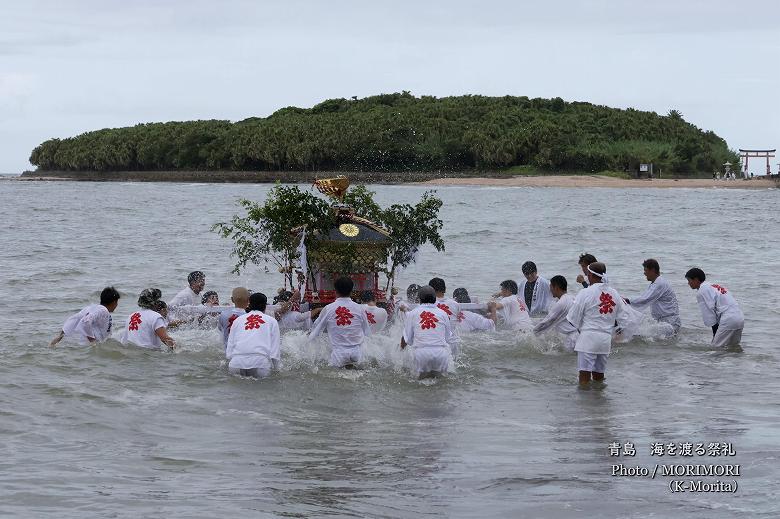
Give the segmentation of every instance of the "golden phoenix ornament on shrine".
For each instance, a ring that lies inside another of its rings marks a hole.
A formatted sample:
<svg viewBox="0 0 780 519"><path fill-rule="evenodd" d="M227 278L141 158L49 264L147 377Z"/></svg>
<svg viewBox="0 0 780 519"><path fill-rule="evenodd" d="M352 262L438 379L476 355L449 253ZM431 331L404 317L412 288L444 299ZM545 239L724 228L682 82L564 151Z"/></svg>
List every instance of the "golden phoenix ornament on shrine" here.
<svg viewBox="0 0 780 519"><path fill-rule="evenodd" d="M314 185L321 193L336 199L343 203L344 196L350 184L349 179L342 175L340 175L334 178L322 179L315 180Z"/></svg>

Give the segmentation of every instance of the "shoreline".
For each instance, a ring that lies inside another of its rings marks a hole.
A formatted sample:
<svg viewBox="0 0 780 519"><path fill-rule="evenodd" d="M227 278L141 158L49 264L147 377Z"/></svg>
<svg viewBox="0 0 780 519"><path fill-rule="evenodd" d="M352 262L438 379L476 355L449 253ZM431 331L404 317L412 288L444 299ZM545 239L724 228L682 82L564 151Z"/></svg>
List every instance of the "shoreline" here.
<svg viewBox="0 0 780 519"><path fill-rule="evenodd" d="M355 183L406 185L453 186L536 187L587 188L701 188L756 189L780 188L780 181L775 178L756 178L749 180L719 180L696 178L626 179L594 174L584 175L513 175L503 172L480 172L477 176L473 171L459 172L351 172L221 171L129 171L109 172L53 171L42 172L27 171L18 177L10 177L6 180L25 181L151 182L220 183L310 183L319 178L327 178L342 174L346 175Z"/></svg>
<svg viewBox="0 0 780 519"><path fill-rule="evenodd" d="M747 180L741 180L685 179L624 179L612 177L595 175L573 176L552 176L517 176L510 178L447 178L414 183L414 185L449 186L485 186L508 187L548 187L571 188L710 188L735 189L765 189L780 188L780 182L764 178Z"/></svg>
<svg viewBox="0 0 780 519"><path fill-rule="evenodd" d="M443 172L439 171L423 172L383 172L295 171L120 171L104 172L82 171L26 171L14 180L27 181L81 181L104 182L160 182L235 183L311 183L318 179L334 177L338 175L347 175L354 183L393 184L405 184L435 180L443 178L468 178L474 176L475 172ZM484 172L485 178L505 178L508 174L500 172Z"/></svg>

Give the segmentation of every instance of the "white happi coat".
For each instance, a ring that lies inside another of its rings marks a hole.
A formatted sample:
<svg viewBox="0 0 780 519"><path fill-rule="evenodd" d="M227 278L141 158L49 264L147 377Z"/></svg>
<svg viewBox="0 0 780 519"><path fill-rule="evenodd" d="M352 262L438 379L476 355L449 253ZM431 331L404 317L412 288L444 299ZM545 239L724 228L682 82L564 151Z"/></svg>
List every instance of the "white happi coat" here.
<svg viewBox="0 0 780 519"><path fill-rule="evenodd" d="M281 345L279 324L274 317L257 310L255 310L239 316L234 320L230 329L226 351L226 357L229 361L229 368L240 369L251 369L256 368L269 370L273 367L279 367Z"/></svg>
<svg viewBox="0 0 780 519"><path fill-rule="evenodd" d="M98 342L106 340L110 335L112 321L110 313L106 307L101 304L94 304L85 308L68 318L64 323L62 329L66 338L74 340L83 345L88 345L90 338Z"/></svg>
<svg viewBox="0 0 780 519"><path fill-rule="evenodd" d="M553 297L550 291L550 284L548 280L540 276L538 276L533 289L530 311L530 315L536 317L543 315L548 312L549 307L553 304ZM519 285L518 297L525 303L525 289L528 283L527 279L523 279Z"/></svg>
<svg viewBox="0 0 780 519"><path fill-rule="evenodd" d="M437 298L436 303L436 307L445 312L449 319L453 325L457 322L457 316L460 311L460 304L453 299L445 297ZM458 340L457 336L454 340Z"/></svg>
<svg viewBox="0 0 780 519"><path fill-rule="evenodd" d="M280 316L278 322L279 326L282 331L291 330L306 330L310 329L312 325L311 316L311 311L301 312L292 310L288 310Z"/></svg>
<svg viewBox="0 0 780 519"><path fill-rule="evenodd" d="M186 306L196 306L201 304L201 296L197 294L188 286L188 287L180 291L168 304L169 307Z"/></svg>
<svg viewBox="0 0 780 519"><path fill-rule="evenodd" d="M158 349L162 347L162 341L156 333L156 330L167 327L167 321L157 312L147 309L140 309L131 314L128 318L121 336L121 342L124 344L131 343L141 347L147 348Z"/></svg>
<svg viewBox="0 0 780 519"><path fill-rule="evenodd" d="M711 327L717 324L719 329L728 330L738 330L744 328L744 316L736 301L726 288L716 284L711 284L707 282L702 282L697 293L697 299L703 318L704 324Z"/></svg>
<svg viewBox="0 0 780 519"><path fill-rule="evenodd" d="M362 306L348 297L341 297L324 307L317 318L309 335L310 340L316 338L323 330L327 330L331 345L335 348L357 348L361 346L365 337L371 335L371 329L365 311Z"/></svg>
<svg viewBox="0 0 780 519"><path fill-rule="evenodd" d="M460 332L465 333L484 331L495 331L495 322L475 312L469 311L461 311L458 315L458 328Z"/></svg>
<svg viewBox="0 0 780 519"><path fill-rule="evenodd" d="M534 327L525 304L519 295L511 295L506 297L501 298L498 302L502 304L503 308L496 310L502 327L514 330L529 331Z"/></svg>
<svg viewBox="0 0 780 519"><path fill-rule="evenodd" d="M641 295L636 298L630 300L630 306L640 310L648 306L651 306L651 314L653 318L659 321L665 322L673 326L675 330L679 329L681 325L678 301L675 293L671 285L667 279L662 276L658 276Z"/></svg>
<svg viewBox="0 0 780 519"><path fill-rule="evenodd" d="M436 307L445 312L450 321L453 336L449 343L450 345L453 357L457 357L459 353L460 343L460 338L457 325L458 314L460 313L460 304L453 299L445 297L439 298L438 296L436 302Z"/></svg>
<svg viewBox="0 0 780 519"><path fill-rule="evenodd" d="M237 317L246 313L243 308L235 308L223 311L220 315L217 321L217 329L221 332L223 339L223 345L226 349L229 334L232 324Z"/></svg>
<svg viewBox="0 0 780 519"><path fill-rule="evenodd" d="M565 339L564 347L568 350L574 350L578 332L576 328L567 320L567 315L574 303L575 299L571 294L565 293L557 300L553 304L549 309L547 316L534 327L534 334L539 335L549 330L554 330L563 335Z"/></svg>
<svg viewBox="0 0 780 519"><path fill-rule="evenodd" d="M615 328L615 321L620 327L630 325L627 313L624 310L625 304L617 291L605 283L595 283L578 293L566 317L571 324L580 331L576 341L575 351L599 354L609 354L611 349L612 335Z"/></svg>
<svg viewBox="0 0 780 519"><path fill-rule="evenodd" d="M386 310L380 307L363 304L363 307L366 312L367 318L371 329L371 333L375 334L381 331L385 328L388 319L388 315Z"/></svg>
<svg viewBox="0 0 780 519"><path fill-rule="evenodd" d="M450 317L436 305L429 303L420 305L409 312L405 320L403 338L407 345L413 348L415 365L415 372L419 373L432 371L447 372L450 359L451 344L454 339L454 333Z"/></svg>

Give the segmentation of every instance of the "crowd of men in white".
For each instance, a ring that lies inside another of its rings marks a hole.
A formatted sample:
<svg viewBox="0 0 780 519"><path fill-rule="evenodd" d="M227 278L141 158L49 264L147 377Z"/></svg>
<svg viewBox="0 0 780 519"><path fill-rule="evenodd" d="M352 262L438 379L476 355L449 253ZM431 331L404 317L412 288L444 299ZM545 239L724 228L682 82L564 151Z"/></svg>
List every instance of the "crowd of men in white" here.
<svg viewBox="0 0 780 519"><path fill-rule="evenodd" d="M565 349L577 352L580 385L603 381L612 341L628 333L641 309L649 307L653 318L667 327L670 335L676 335L681 325L677 297L668 280L661 276L659 262L650 258L643 263L644 273L650 285L641 295L630 300L621 296L608 282L606 265L589 254L583 254L579 261L583 274L576 279L584 286L575 297L569 294L567 280L559 275L548 280L538 275L534 262L526 262L522 267L524 278L520 285L510 279L502 282L494 299L486 304L472 303L465 288L455 289L452 298L446 296L444 279L434 278L425 286L410 285L406 300L394 300L390 307L404 326L399 348L412 348L412 373L421 378L434 377L447 373L450 362L460 354L460 334L491 331L501 328L536 334L557 333L562 335ZM377 305L372 292L360 293L361 305L352 298L353 282L347 276L333 282L337 300L323 307L301 312L295 302L299 301L299 293L281 292L269 308L267 296L241 288L233 289L231 300L234 306L219 313L217 326L222 334L229 371L240 376L264 377L279 368L282 331L292 329L309 330L309 339L313 340L326 330L331 348L330 364L335 367L356 368L363 362L362 344L368 335L383 332L388 321L387 311ZM201 293L205 286L205 275L197 270L188 276L188 286L166 305L158 289L145 289L138 298L139 309L129 316L121 334L121 342L148 348L176 347L167 329L192 320L201 320L218 308L218 296L213 292ZM712 346L720 348L739 345L745 318L732 295L721 285L708 283L702 269L692 268L685 275L690 287L697 291L697 299L705 325L712 327ZM111 336L111 315L117 307L120 295L112 286L102 290L99 304L91 305L67 319L52 346L66 337L83 344L103 341ZM169 319L168 310L199 308L203 309L199 318ZM534 324L531 316L541 318Z"/></svg>

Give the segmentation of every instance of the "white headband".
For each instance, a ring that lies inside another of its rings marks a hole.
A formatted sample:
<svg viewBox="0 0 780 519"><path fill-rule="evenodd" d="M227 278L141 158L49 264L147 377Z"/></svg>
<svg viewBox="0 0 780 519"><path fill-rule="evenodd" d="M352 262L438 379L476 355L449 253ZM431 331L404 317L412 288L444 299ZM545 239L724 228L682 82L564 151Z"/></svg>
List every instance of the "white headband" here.
<svg viewBox="0 0 780 519"><path fill-rule="evenodd" d="M587 268L588 272L589 272L599 277L600 278L602 278L605 274L600 273L595 271L591 269L590 264Z"/></svg>
<svg viewBox="0 0 780 519"><path fill-rule="evenodd" d="M602 282L606 284L608 283L608 279L606 273L600 273L595 271L591 269L590 265L588 265L587 270L594 275L600 278Z"/></svg>

